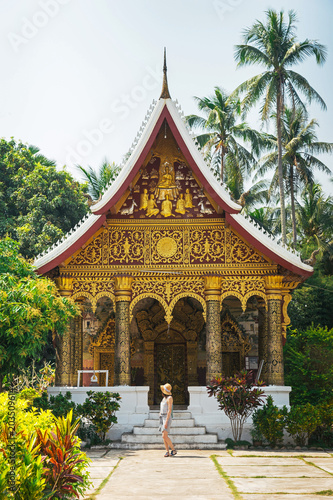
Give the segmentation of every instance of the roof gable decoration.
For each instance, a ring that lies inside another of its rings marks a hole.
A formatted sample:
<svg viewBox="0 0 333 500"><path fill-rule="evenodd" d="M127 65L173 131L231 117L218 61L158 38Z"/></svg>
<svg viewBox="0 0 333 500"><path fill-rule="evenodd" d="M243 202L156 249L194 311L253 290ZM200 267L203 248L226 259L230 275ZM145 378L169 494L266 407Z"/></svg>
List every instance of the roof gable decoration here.
<svg viewBox="0 0 333 500"><path fill-rule="evenodd" d="M76 251L79 244L83 244L103 225L109 205L114 203L116 197L124 186L128 187L144 161L163 121L167 119L169 126L173 126L173 133L182 152L187 154L191 161L192 165L200 176L203 186L215 192L220 204L226 212L226 217L230 223L240 230L244 237L250 236L254 245L258 242L261 250L264 254L266 249L283 259L282 265L288 263L309 275L313 268L303 263L298 252L278 243L274 236L264 230L249 217L240 213L242 207L233 200L223 184L217 177L217 172L206 162L203 152L199 150L196 138L184 120L184 114L177 100L172 101L168 93L162 94L160 99L152 102L141 125L129 151L129 156L125 157L121 165L121 169L115 180L108 185L100 201L90 207L91 213L85 216L74 228L55 244L36 258L35 265L38 269L45 269L44 266L61 257L62 261L66 259L71 248L74 244Z"/></svg>

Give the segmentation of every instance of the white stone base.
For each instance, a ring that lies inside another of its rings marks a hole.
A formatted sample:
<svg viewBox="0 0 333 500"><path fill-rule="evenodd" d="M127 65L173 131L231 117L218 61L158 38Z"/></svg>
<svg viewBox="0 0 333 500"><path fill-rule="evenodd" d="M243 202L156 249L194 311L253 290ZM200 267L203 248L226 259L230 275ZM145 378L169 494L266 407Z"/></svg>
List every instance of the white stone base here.
<svg viewBox="0 0 333 500"><path fill-rule="evenodd" d="M115 387L49 387L48 390L49 395L63 394L70 390L73 402L82 404L87 397L87 393L90 389L96 392L118 392L122 398L120 402L120 409L117 414L118 423L111 428L108 434L108 438L112 440L119 440L124 432L132 432L134 426L143 425L145 420L149 415L148 396L149 386L117 386ZM196 425L205 426L208 433L217 433L219 440L223 440L227 438L233 438L231 430L230 421L223 411L219 410L217 399L208 395L206 387L192 386L188 387L189 395L189 402L188 411L191 413ZM275 404L279 407L289 406L289 394L292 388L288 386L268 386L263 388L266 395L271 395ZM250 431L252 424L251 416L245 423L242 439L252 441Z"/></svg>
<svg viewBox="0 0 333 500"><path fill-rule="evenodd" d="M76 403L82 404L87 397L87 392L91 390L95 392L112 392L119 393L121 397L119 410L116 414L118 421L110 430L107 437L112 440L119 440L124 432L132 432L134 425L143 425L149 414L148 397L149 386L126 386L104 387L66 387L48 387L48 394L55 396L59 394L65 394L68 390L72 395L72 400Z"/></svg>
<svg viewBox="0 0 333 500"><path fill-rule="evenodd" d="M192 386L188 387L189 395L189 402L188 411L190 411L197 425L205 425L208 432L217 433L220 440L228 438L233 438L231 430L230 421L223 411L219 410L218 402L215 397L209 397L207 391L206 387ZM275 405L282 408L285 404L289 408L289 394L292 388L289 386L268 386L263 388L266 395L271 395ZM250 432L252 424L252 419L251 417L245 422L242 439L252 442Z"/></svg>

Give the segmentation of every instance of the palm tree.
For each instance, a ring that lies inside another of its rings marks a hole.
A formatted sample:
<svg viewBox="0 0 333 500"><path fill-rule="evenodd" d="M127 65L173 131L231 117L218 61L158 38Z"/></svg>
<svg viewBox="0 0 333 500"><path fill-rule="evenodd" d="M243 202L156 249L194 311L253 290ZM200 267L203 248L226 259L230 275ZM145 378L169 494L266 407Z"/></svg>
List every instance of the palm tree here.
<svg viewBox="0 0 333 500"><path fill-rule="evenodd" d="M44 155L40 154L40 150L37 146L31 145L30 144L27 148L33 156L33 158L43 166L49 167L56 166L56 162L45 157Z"/></svg>
<svg viewBox="0 0 333 500"><path fill-rule="evenodd" d="M115 180L121 168L114 163L110 163L105 159L97 172L90 166L86 169L81 166L77 166L77 167L83 175L84 181L88 183L88 191L93 201L94 200L98 200L102 195L109 183Z"/></svg>
<svg viewBox="0 0 333 500"><path fill-rule="evenodd" d="M305 60L308 56L314 55L318 64L323 64L326 59L326 47L316 41L307 39L299 43L296 38L296 13L290 10L286 22L283 10L279 13L269 9L266 13L266 24L257 20L254 25L244 31L242 45L236 45L235 58L239 66L259 64L267 68L264 72L246 81L236 89L236 94L246 92L242 104L244 114L262 97L261 114L263 120L270 119L274 107L276 112L276 124L278 148L278 165L281 218L282 242L286 243L286 222L282 160L282 118L286 94L292 101L293 106L300 105L305 107L298 93L301 91L309 102L316 100L326 110L325 102L304 77L289 68Z"/></svg>
<svg viewBox="0 0 333 500"><path fill-rule="evenodd" d="M331 196L325 197L322 189L319 184L308 184L302 194L301 203L296 202L296 219L302 233L302 246L306 248L325 248L332 242L333 232L333 199Z"/></svg>
<svg viewBox="0 0 333 500"><path fill-rule="evenodd" d="M293 239L293 244L296 249L297 242L296 213L295 206L295 202L298 191L309 183L313 183L313 170L317 169L329 174L331 173L329 168L323 162L313 155L313 153L333 153L333 143L319 142L318 141L315 129L318 125L317 121L313 119L306 123L306 116L303 108L290 109L285 107L282 119L282 133L281 137L283 154L282 159L284 179L286 190L290 195ZM272 142L272 146L275 150L262 158L260 167L257 174L261 178L264 173L269 169L274 168L275 170L270 188L270 192L276 191L279 185L279 177L277 165L278 155L278 143L276 137Z"/></svg>
<svg viewBox="0 0 333 500"><path fill-rule="evenodd" d="M254 160L253 154L237 141L239 139L250 142L255 153L259 154L261 145L266 134L262 134L252 129L244 122L237 124L236 122L240 112L239 101L231 97L222 89L216 86L213 96L201 98L195 97L199 108L206 116L191 115L186 117L187 122L191 127L203 129L205 132L196 136L199 145L206 153L212 164L216 166L216 170L220 170L221 181L224 182L226 168L229 172L237 172L239 176L243 179L245 173L249 171L250 167Z"/></svg>

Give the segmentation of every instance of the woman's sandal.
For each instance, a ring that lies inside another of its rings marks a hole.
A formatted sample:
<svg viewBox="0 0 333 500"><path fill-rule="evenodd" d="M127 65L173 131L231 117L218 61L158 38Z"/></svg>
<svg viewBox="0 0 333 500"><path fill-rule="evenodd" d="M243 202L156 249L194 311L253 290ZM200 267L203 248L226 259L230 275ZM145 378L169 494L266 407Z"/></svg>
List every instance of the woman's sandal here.
<svg viewBox="0 0 333 500"><path fill-rule="evenodd" d="M165 453L164 457L169 457L170 455L168 451L167 453ZM172 452L171 453L172 455Z"/></svg>
<svg viewBox="0 0 333 500"><path fill-rule="evenodd" d="M177 451L176 450L172 450L171 452L171 456L173 456L177 455Z"/></svg>

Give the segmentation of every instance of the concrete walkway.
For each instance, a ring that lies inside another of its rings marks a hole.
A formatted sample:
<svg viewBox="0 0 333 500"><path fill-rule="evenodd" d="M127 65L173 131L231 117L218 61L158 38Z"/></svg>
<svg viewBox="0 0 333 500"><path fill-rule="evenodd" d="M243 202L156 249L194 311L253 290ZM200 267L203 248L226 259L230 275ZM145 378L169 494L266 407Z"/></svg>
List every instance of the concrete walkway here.
<svg viewBox="0 0 333 500"><path fill-rule="evenodd" d="M219 500L275 500L279 499L290 500L312 500L333 495L333 453L309 451L281 452L277 451L263 452L250 451L190 450L179 451L176 457L163 458L164 450L99 450L87 452L92 460L90 470L94 487L86 494L85 499L103 500L110 499L150 499L169 498Z"/></svg>

